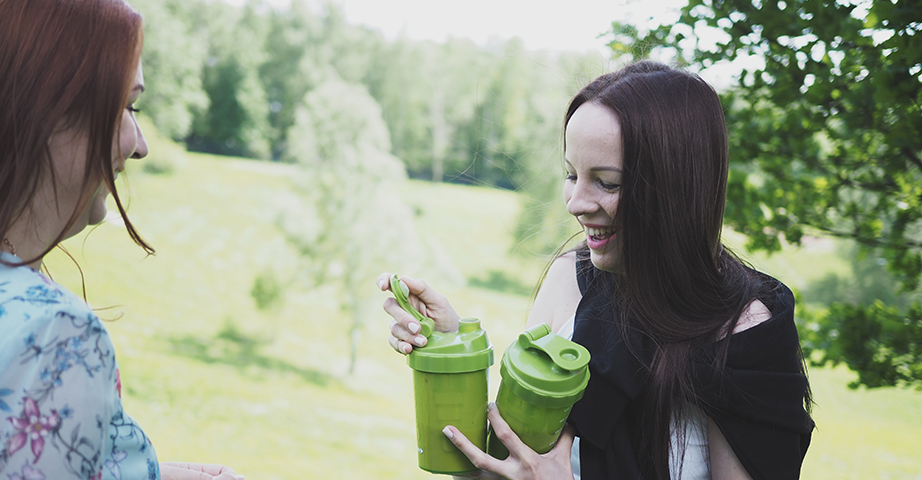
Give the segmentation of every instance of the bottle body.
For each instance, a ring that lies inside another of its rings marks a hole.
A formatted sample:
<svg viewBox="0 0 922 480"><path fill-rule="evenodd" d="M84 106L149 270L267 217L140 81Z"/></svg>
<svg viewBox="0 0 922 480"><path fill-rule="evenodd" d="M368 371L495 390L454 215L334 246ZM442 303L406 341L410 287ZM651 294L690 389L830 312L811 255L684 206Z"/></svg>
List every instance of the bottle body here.
<svg viewBox="0 0 922 480"><path fill-rule="evenodd" d="M546 453L555 447L573 405L551 407L536 405L518 396L508 388L501 384L497 396L496 405L499 412L510 427L524 443L540 455ZM496 438L491 428L488 435L487 447L490 455L499 459L504 459L508 457L509 453L505 446Z"/></svg>
<svg viewBox="0 0 922 480"><path fill-rule="evenodd" d="M497 410L523 443L539 454L547 453L555 446L574 403L580 399L589 379L588 363L590 358L589 352L583 347L571 341L552 333L547 325L539 325L521 334L518 340L509 346L504 353L500 371L502 378L496 401ZM488 453L495 458L506 459L510 452L490 430L487 443Z"/></svg>
<svg viewBox="0 0 922 480"><path fill-rule="evenodd" d="M418 462L420 468L432 473L443 474L463 474L477 470L462 452L455 447L442 431L447 424L457 428L477 447L484 451L486 444L487 407L488 403L487 380L487 369L478 371L462 373L434 373L418 371L413 372L417 434Z"/></svg>

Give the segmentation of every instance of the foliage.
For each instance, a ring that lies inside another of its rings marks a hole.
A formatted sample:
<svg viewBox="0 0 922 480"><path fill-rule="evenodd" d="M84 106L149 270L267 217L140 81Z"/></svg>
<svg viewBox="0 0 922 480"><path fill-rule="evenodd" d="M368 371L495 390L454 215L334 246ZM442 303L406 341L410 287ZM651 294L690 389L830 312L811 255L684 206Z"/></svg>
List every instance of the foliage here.
<svg viewBox="0 0 922 480"><path fill-rule="evenodd" d="M273 309L279 306L283 299L283 289L276 277L270 270L262 273L255 278L250 294L253 298L256 304L257 309L261 311L265 311Z"/></svg>
<svg viewBox="0 0 922 480"><path fill-rule="evenodd" d="M693 0L682 11L680 22L644 31L615 23L612 49L640 56L660 55L697 68L708 68L730 59L744 62L738 85L723 95L731 137L732 170L728 190L727 222L750 237L750 248L777 251L783 238L796 245L809 230L855 240L867 253L881 256L905 293L917 289L922 271L922 34L922 3L909 1L869 0L858 3L829 0ZM843 361L862 375L858 382L870 386L892 385L904 381L921 383L918 334L905 336L908 346L896 341L891 326L904 321L908 334L921 326L914 319L920 304L897 310L878 302L869 305L835 304L825 318L824 332L837 333L826 345L824 360ZM890 351L917 352L891 363ZM871 345L858 356L851 346L866 342ZM904 372L897 364L907 361L913 365ZM866 360L871 351L878 360Z"/></svg>
<svg viewBox="0 0 922 480"><path fill-rule="evenodd" d="M145 40L142 58L146 88L140 104L144 112L162 133L175 140L184 139L189 132L192 121L193 111L207 109L209 100L202 87L201 71L205 61L205 39L190 32L189 26L177 17L172 7L174 3L155 0L137 0L132 2L143 14L145 21Z"/></svg>
<svg viewBox="0 0 922 480"><path fill-rule="evenodd" d="M302 270L308 274L307 282L316 285L338 285L340 309L352 317L349 333L351 349L350 374L354 369L358 353L359 335L366 316L361 307L379 273L406 262L407 258L424 257L425 250L415 232L411 214L396 193L407 176L399 160L389 154L389 135L379 107L363 86L347 82L332 73L321 85L306 95L303 107L298 110L294 127L292 161L299 164L303 171L299 184L301 207L309 211L306 215L296 210L282 219L282 226L290 242L301 252L306 264ZM306 219L313 223L305 228Z"/></svg>
<svg viewBox="0 0 922 480"><path fill-rule="evenodd" d="M412 376L404 360L386 342L389 317L379 308L385 296L364 285L371 296L360 357L354 375L343 377L350 353L341 338L350 318L336 310L340 291L324 287L286 290L286 301L272 316L279 321L279 335L265 336L265 317L248 294L254 278L269 267L285 279L304 264L298 253L283 242L270 214L281 193L291 193L300 167L187 152L188 160L171 175L145 175L131 161L118 182L130 181L131 219L159 253L147 260L116 223L108 222L64 242L83 270L84 281L70 258L56 250L45 261L55 280L78 292L84 283L91 306L118 306L100 313L109 317L122 310L122 319L107 324L121 370L124 407L149 435L161 460L202 461L229 465L246 478L297 479L342 478L346 467L350 478L434 480L433 475L417 468ZM845 386L855 375L843 368L815 368L810 371L817 425L801 476L810 480L917 479L922 472L922 395L901 389L848 390ZM523 283L535 281L543 262L510 257L506 254L514 240L508 227L518 219L522 194L488 188L410 181L401 190L426 212L415 221L425 226L427 238L438 240L466 278L486 278L493 269ZM481 317L498 355L523 330L528 297L460 286L449 286L428 276L424 277L448 296L461 314ZM795 267L798 276L821 276L831 265L789 247L764 261L763 269L783 279L786 268ZM493 389L500 379L498 358L488 375ZM152 154L163 148L151 144Z"/></svg>
<svg viewBox="0 0 922 480"><path fill-rule="evenodd" d="M270 151L268 139L268 104L265 98L265 93L258 77L258 67L263 61L262 40L264 36L263 17L254 10L254 6L249 5L240 10L230 9L219 3L210 4L198 3L191 7L191 22L197 28L207 32L208 44L207 58L203 67L202 82L210 101L208 110L196 110L188 142L191 149L227 155L238 155L256 158L268 158Z"/></svg>
<svg viewBox="0 0 922 480"><path fill-rule="evenodd" d="M441 44L404 38L386 40L381 33L346 23L343 8L335 2L294 0L286 7L271 6L264 0L248 0L241 6L203 0L136 0L147 21L147 40L144 56L149 88L142 102L158 128L173 139L183 139L192 150L290 162L295 113L304 106L304 98L334 74L348 83L363 85L380 106L391 139L389 153L401 159L411 177L524 189L539 198L548 191L546 159L559 137L559 118L565 101L575 90L573 78L583 72L587 63L600 71L603 59L583 54L550 54L526 52L518 39L479 45L464 39L450 39ZM531 211L540 224L546 210L539 202Z"/></svg>

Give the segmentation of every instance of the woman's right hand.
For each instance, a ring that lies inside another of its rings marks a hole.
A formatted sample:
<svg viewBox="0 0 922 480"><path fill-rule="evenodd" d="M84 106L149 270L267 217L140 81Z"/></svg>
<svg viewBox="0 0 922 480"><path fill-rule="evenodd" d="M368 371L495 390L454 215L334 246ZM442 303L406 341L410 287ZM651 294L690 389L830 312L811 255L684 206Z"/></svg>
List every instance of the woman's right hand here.
<svg viewBox="0 0 922 480"><path fill-rule="evenodd" d="M458 330L460 317L455 311L445 296L428 286L425 281L417 280L404 276L400 276L400 280L409 288L408 298L411 304L424 316L433 320L435 324L435 330L442 332L453 332ZM384 301L383 308L394 320L391 325L389 343L398 352L404 354L410 354L414 347L426 345L427 338L418 334L420 330L420 324L412 315L402 309L393 297L389 297ZM382 291L390 291L390 273L382 273L377 280L377 286Z"/></svg>

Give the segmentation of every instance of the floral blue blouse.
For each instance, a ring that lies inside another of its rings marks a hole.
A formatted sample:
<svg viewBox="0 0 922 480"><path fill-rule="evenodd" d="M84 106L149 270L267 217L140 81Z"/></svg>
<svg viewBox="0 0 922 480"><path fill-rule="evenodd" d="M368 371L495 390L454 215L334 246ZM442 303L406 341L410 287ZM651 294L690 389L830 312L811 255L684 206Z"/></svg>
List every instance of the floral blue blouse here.
<svg viewBox="0 0 922 480"><path fill-rule="evenodd" d="M159 465L151 442L138 425L123 411L119 371L111 341L102 323L84 301L38 272L26 267L11 267L0 263L0 470L3 480L112 479L160 479ZM1 252L3 260L18 262L18 258Z"/></svg>

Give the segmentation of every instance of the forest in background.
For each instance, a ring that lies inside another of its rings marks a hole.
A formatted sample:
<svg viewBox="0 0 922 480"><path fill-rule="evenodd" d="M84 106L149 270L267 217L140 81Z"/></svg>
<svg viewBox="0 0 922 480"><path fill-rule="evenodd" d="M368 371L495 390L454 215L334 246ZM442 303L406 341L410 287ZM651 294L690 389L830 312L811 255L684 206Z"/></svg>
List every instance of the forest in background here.
<svg viewBox="0 0 922 480"><path fill-rule="evenodd" d="M803 288L798 318L805 349L815 364L844 363L861 375L853 386L919 385L922 376L922 306L919 282L922 267L922 115L920 5L892 0L819 1L815 0L690 0L677 23L644 30L614 22L610 33L612 59L593 53L529 52L517 38L478 45L462 38L440 43L399 38L391 40L368 28L348 24L335 3L293 0L289 8L274 8L255 0L238 7L215 1L135 0L146 19L144 63L148 91L140 106L161 133L195 151L301 165L305 176L282 224L290 243L300 248L315 283L333 275L349 287L361 284L360 266L383 265L408 243L427 248L416 230L402 238L387 235L375 244L355 239L411 223L412 213L393 196L402 177L512 189L523 194L524 207L514 224L515 252L531 255L552 252L574 229L559 200L562 111L571 95L599 73L638 58L654 58L696 70L746 56L762 59L722 95L730 128L731 170L727 214L727 225L747 235L747 250L776 251L823 235L851 239L855 246L845 253L852 265L848 275L833 275ZM154 171L170 171L169 160L144 166ZM344 309L357 312L357 298L342 298ZM710 43L695 35L710 28Z"/></svg>

